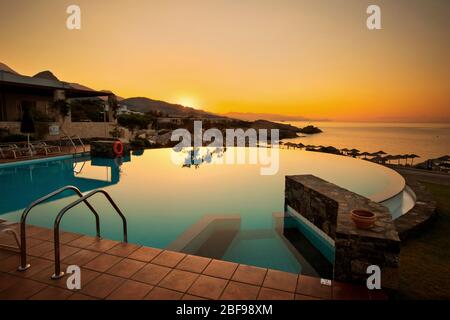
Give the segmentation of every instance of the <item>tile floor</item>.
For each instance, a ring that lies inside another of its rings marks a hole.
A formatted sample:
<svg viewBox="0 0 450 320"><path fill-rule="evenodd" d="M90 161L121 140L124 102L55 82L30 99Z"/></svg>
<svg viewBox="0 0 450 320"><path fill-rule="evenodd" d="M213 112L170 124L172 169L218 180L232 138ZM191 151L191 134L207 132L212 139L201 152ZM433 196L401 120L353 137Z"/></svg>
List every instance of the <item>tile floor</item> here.
<svg viewBox="0 0 450 320"><path fill-rule="evenodd" d="M28 225L27 234L28 260L32 267L24 272L17 271L20 261L18 252L0 249L0 299L67 300L111 299L116 300L134 299L157 300L199 300L203 299L244 300L277 300L358 299L384 299L388 297L381 292L372 294L363 287L335 282L330 286L321 285L320 279L301 275L190 255L181 253L103 239L67 232L61 232L62 243L61 248L62 270L66 269L68 265L75 264L81 267L81 290L69 290L66 285L67 277L57 280L49 279L54 272L53 243L48 229ZM0 243L11 243L10 235L0 234ZM9 226L18 230L18 224Z"/></svg>

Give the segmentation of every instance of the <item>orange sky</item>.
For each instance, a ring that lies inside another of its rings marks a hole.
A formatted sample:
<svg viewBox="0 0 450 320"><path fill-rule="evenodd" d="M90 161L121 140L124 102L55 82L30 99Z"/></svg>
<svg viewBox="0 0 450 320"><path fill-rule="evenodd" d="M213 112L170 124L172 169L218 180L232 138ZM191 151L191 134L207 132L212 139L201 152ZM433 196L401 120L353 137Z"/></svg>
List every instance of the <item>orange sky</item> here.
<svg viewBox="0 0 450 320"><path fill-rule="evenodd" d="M49 68L62 80L78 82L97 89L108 89L123 97L142 96L185 104L218 113L233 111L240 112L275 113L346 121L450 121L450 0L399 0L395 1L333 0L302 1L298 0L81 0L74 1L55 0L0 0L0 60L20 73L30 75ZM82 30L70 31L65 28L66 6L77 3L82 9ZM382 11L382 30L370 31L366 28L366 9L369 4L378 4Z"/></svg>

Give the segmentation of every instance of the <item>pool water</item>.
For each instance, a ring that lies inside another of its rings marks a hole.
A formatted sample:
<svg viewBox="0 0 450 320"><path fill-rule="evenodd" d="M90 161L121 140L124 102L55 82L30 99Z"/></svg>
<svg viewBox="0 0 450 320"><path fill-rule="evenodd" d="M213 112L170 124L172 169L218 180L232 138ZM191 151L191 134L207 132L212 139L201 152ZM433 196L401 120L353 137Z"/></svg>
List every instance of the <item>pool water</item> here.
<svg viewBox="0 0 450 320"><path fill-rule="evenodd" d="M296 228L290 217L283 214L284 198L284 176L295 174L312 174L379 202L398 194L404 187L404 181L402 177L390 169L362 160L320 153L295 150L280 150L280 168L276 175L261 175L259 164L211 164L211 158L219 158L228 152L240 150L233 148L229 149L203 158L204 162L193 166L189 152L180 152L177 156L188 159L184 165L176 164L171 160L174 151L170 149L147 150L133 155L127 159L71 158L17 165L0 166L0 219L18 221L23 210L30 202L65 185L75 185L83 192L103 188L110 194L127 218L129 242L160 248L166 248L215 258L291 272L300 272L313 275L329 275L333 258L322 252ZM109 204L100 194L89 200L100 214L102 236L109 239L122 240L121 220ZM52 201L35 207L30 214L28 223L48 227L52 227L54 218L61 208L77 198L69 193L65 193ZM95 224L93 216L82 204L66 213L61 225L62 230L95 235Z"/></svg>

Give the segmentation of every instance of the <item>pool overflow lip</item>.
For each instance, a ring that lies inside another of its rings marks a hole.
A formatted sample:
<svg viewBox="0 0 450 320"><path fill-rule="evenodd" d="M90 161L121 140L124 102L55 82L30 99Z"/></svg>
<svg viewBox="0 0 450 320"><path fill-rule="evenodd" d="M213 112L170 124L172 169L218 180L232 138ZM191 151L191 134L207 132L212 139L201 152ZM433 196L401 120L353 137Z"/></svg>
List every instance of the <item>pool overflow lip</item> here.
<svg viewBox="0 0 450 320"><path fill-rule="evenodd" d="M85 195L84 196L76 186L65 186L50 193L45 196L38 199L33 202L26 208L22 214L20 222L21 243L20 247L21 263L17 270L20 271L26 271L31 265L27 263L26 242L26 220L31 210L36 206L67 190L73 190L79 197L78 199L69 204L60 211L54 221L54 241L55 263L55 272L50 278L56 280L64 276L64 272L61 271L60 260L60 251L59 228L60 223L65 213L69 210L82 202L85 203L94 215L96 220L96 234L97 238L100 238L100 222L98 213L87 200L89 198L99 193L104 195L121 218L123 225L123 242L128 243L127 226L127 222L125 217L120 209L113 200L109 194L109 193L104 190L100 189L92 191Z"/></svg>

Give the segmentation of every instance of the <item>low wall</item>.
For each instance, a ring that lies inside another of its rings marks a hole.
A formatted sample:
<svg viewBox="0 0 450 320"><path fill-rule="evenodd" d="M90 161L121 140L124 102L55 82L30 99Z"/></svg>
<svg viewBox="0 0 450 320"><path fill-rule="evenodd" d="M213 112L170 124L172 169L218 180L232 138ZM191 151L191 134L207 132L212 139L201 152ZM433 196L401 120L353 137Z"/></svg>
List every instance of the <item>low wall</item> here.
<svg viewBox="0 0 450 320"><path fill-rule="evenodd" d="M370 264L380 266L382 279L382 288L397 289L398 283L398 273L400 241L389 210L380 204L321 179L311 175L285 176L285 210L290 207L296 211L334 240L335 244L334 279L338 281L364 283L369 275L365 272ZM356 228L351 219L350 215L351 209L366 209L375 213L377 220L374 227L365 230Z"/></svg>
<svg viewBox="0 0 450 320"><path fill-rule="evenodd" d="M8 130L9 134L20 134L20 130L21 124L20 122L15 122L1 121L0 124L0 129Z"/></svg>

